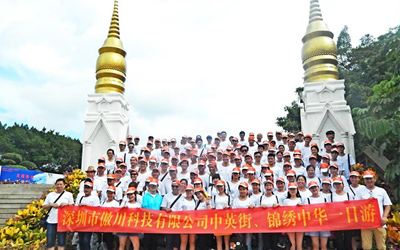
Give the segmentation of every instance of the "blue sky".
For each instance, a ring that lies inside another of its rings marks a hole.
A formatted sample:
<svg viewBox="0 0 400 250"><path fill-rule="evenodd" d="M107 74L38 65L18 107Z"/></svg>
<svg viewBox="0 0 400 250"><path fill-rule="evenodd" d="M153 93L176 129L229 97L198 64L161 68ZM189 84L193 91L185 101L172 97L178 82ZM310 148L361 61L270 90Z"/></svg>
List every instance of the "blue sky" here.
<svg viewBox="0 0 400 250"><path fill-rule="evenodd" d="M125 96L130 104L130 130L133 135L146 136L150 134L162 138L178 137L185 134L194 136L198 134L206 135L221 130L237 135L240 130L264 133L278 129L275 124L276 117L285 115L283 108L296 98L294 91L296 87L302 86L301 41L308 23L309 1L301 0L273 1L203 1L136 1L120 0L120 22L121 36L127 55L127 75ZM21 1L5 0L0 11L0 121L7 124L24 123L39 128L46 127L75 138L81 138L84 127L84 119L87 107L87 95L94 92L95 78L95 65L99 49L106 38L112 13L113 1L109 0L64 1L58 0ZM387 32L389 28L400 24L400 2L396 0L370 1L320 0L324 20L335 35L335 40L343 27L347 24L354 46L364 34L370 33L376 37Z"/></svg>

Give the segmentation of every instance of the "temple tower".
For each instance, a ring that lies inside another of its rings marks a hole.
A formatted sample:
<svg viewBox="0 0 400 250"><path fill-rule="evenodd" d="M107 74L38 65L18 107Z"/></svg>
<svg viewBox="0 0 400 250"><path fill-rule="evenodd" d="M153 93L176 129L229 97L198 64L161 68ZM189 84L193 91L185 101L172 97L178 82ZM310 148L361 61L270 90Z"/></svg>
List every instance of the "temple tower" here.
<svg viewBox="0 0 400 250"><path fill-rule="evenodd" d="M124 96L125 87L124 84L126 77L126 63L125 59L126 53L120 39L118 8L118 2L115 0L111 23L107 37L103 45L99 50L99 55L96 65L96 77L95 94L88 94L88 108L85 120L85 128L83 138L82 170L86 170L88 166L97 164L97 159L102 156L106 158L106 152L108 148L116 149L120 140L124 140L129 130L129 126L128 111L129 105Z"/></svg>
<svg viewBox="0 0 400 250"><path fill-rule="evenodd" d="M344 79L339 81L337 65L338 63L336 46L333 40L333 34L328 28L322 17L321 11L318 0L310 0L310 10L309 23L307 27L306 33L302 39L303 44L302 53L302 57L303 67L305 71L304 76L304 90L302 94L302 99L305 105L301 110L301 122L302 132L313 135L313 142L317 142L319 146L326 139L325 134L327 130L333 130L336 136L335 141L345 143L346 151L354 156L354 142L353 138L355 131L350 109L344 97L345 91Z"/></svg>

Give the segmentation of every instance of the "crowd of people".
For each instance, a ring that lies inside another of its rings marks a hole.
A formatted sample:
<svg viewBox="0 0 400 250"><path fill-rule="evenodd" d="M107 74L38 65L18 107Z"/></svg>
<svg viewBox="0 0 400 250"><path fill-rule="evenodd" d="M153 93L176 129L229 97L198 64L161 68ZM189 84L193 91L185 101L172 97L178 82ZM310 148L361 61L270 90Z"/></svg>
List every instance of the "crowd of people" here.
<svg viewBox="0 0 400 250"><path fill-rule="evenodd" d="M226 131L217 132L217 137L207 136L204 142L201 136L191 137L183 136L179 142L174 138L169 140L156 138L149 136L145 145L140 145L140 138L128 135L125 141L120 141L118 150L108 149L106 157L99 156L97 167L89 166L86 171L88 177L80 184L80 192L74 203L71 193L64 191L65 183L63 179L57 180L55 187L56 191L49 194L42 207L50 209L48 221L47 244L48 249L54 249L56 234L60 250L65 244L65 233L57 232L57 207L66 205L140 208L163 210L167 212L195 210L291 206L374 198L378 200L383 227L373 229L330 231L286 233L290 243L287 249L327 249L328 238L333 234L335 248L339 250L356 249L356 238L361 237L363 249L371 249L374 237L378 249L385 249L386 230L385 225L392 204L385 190L375 185L376 177L374 172L370 170L360 173L351 168L355 163L352 156L345 153L345 144L335 141L335 131L327 131L325 141L320 145L311 142L313 136L301 132L284 134L280 131L267 133L267 139L263 141L263 135L251 133L246 137L245 132L241 131L239 137L227 136ZM123 250L131 244L134 250L145 249L154 250L161 239L165 241L166 249L184 250L205 249L215 248L219 250L228 249L232 234L179 234L142 234L133 229L131 233L117 233L105 232L97 236L111 249ZM243 241L247 249L279 249L280 233L247 233L236 236ZM80 250L90 249L91 238L94 234L86 232L78 232ZM118 235L118 245L114 241ZM365 185L359 183L363 178Z"/></svg>

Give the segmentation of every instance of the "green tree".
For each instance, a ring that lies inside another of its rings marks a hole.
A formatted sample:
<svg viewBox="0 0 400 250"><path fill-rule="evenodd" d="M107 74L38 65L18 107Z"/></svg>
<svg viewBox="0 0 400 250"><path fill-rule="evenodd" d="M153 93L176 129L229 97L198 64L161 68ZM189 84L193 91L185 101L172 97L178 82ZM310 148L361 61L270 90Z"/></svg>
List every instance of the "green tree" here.
<svg viewBox="0 0 400 250"><path fill-rule="evenodd" d="M301 131L300 109L300 107L296 101L292 101L291 106L285 106L284 109L287 113L285 117L278 117L276 120L276 124L281 127L286 131L293 132Z"/></svg>
<svg viewBox="0 0 400 250"><path fill-rule="evenodd" d="M342 70L338 72L348 71L351 70L351 53L352 51L351 38L348 32L348 27L344 26L338 37L337 44L338 67ZM342 79L343 79L343 76L338 76Z"/></svg>
<svg viewBox="0 0 400 250"><path fill-rule="evenodd" d="M373 94L367 98L367 102L369 105L365 108L357 108L353 109L353 112L358 133L366 137L370 140L373 147L389 158L390 162L386 169L384 177L388 182L392 184L393 190L393 196L396 201L400 201L400 186L398 185L400 182L400 106L400 77L399 75L388 81L386 80L376 85L372 88Z"/></svg>

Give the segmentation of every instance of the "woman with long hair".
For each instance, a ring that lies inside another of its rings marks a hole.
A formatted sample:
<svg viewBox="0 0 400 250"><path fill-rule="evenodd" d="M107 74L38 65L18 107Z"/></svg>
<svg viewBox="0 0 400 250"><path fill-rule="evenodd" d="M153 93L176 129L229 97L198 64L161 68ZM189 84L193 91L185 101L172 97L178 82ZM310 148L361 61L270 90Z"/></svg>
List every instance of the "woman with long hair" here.
<svg viewBox="0 0 400 250"><path fill-rule="evenodd" d="M211 205L212 203L211 207L214 209L229 209L231 204L231 198L226 192L225 182L221 180L220 180L216 182L216 187L218 191L217 195L212 196ZM217 250L222 250L223 241L225 245L225 250L229 250L229 245L230 235L232 234L214 234L216 237L217 246Z"/></svg>
<svg viewBox="0 0 400 250"><path fill-rule="evenodd" d="M352 193L348 193L344 191L344 182L342 178L340 177L334 177L332 180L334 189L335 191L331 193L330 197L330 201L333 202L338 202L354 200L354 196ZM335 235L334 244L336 248L337 249L350 250L352 249L351 238L352 238L351 231L344 230L340 230L338 231L334 231L334 237Z"/></svg>
<svg viewBox="0 0 400 250"><path fill-rule="evenodd" d="M139 233L118 233L119 241L119 250L125 250L125 247L127 242L128 236L133 246L133 250L139 250L140 246ZM141 204L137 201L137 193L136 188L132 187L128 188L126 193L127 197L127 200L122 202L120 207L127 208L141 208Z"/></svg>
<svg viewBox="0 0 400 250"><path fill-rule="evenodd" d="M115 167L116 169L115 157L115 153L113 149L108 149L107 152L107 158L105 162L105 166L106 166L107 173L114 173Z"/></svg>
<svg viewBox="0 0 400 250"><path fill-rule="evenodd" d="M300 194L298 190L298 187L296 183L293 182L288 184L288 192L287 197L283 202L282 206L295 206L302 205L302 202ZM294 249L301 250L302 248L303 236L303 232L289 232L287 234L291 244L290 250L296 250Z"/></svg>
<svg viewBox="0 0 400 250"><path fill-rule="evenodd" d="M310 237L311 235L312 246L313 250L317 250L319 249L323 250L327 250L327 247L328 237L330 237L330 231L319 231L315 232L311 232L307 233ZM315 182L316 181L311 181L308 185L310 191L311 191L312 195L306 199L305 198L305 203L308 204L317 204L326 203L327 199L320 195L319 188L319 183Z"/></svg>
<svg viewBox="0 0 400 250"><path fill-rule="evenodd" d="M265 194L263 195L257 200L256 205L257 207L261 207L266 209L270 207L274 208L280 206L279 197L273 193L274 185L274 184L272 180L267 180L264 182ZM267 249L278 250L278 246L277 246L280 233L264 233L262 234L264 249Z"/></svg>
<svg viewBox="0 0 400 250"><path fill-rule="evenodd" d="M240 182L240 168L236 167L232 170L232 175L231 179L232 180L227 182L228 188L228 193L232 199L232 200L239 196L239 191L238 186Z"/></svg>
<svg viewBox="0 0 400 250"><path fill-rule="evenodd" d="M193 186L189 185L185 188L186 196L182 199L181 204L181 210L184 211L190 211L195 210L196 204L196 200L194 194L194 190ZM181 234L180 238L181 240L180 246L180 250L186 250L188 241L189 241L190 248L188 249L193 250L195 249L195 243L196 235L194 234Z"/></svg>
<svg viewBox="0 0 400 250"><path fill-rule="evenodd" d="M254 208L254 201L248 195L249 186L247 182L240 182L238 189L239 189L239 197L233 200L232 205L232 209L239 208ZM251 245L252 235L251 233L247 233L245 234L240 234L240 237L244 240L248 250L252 250Z"/></svg>

